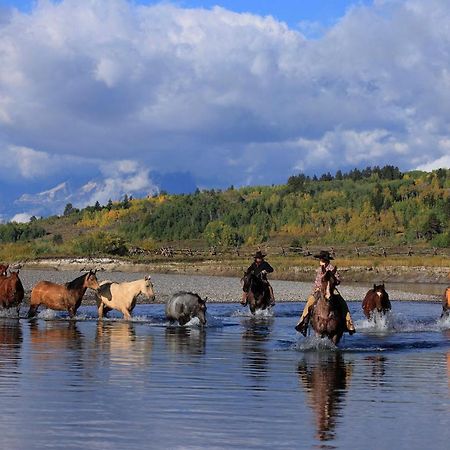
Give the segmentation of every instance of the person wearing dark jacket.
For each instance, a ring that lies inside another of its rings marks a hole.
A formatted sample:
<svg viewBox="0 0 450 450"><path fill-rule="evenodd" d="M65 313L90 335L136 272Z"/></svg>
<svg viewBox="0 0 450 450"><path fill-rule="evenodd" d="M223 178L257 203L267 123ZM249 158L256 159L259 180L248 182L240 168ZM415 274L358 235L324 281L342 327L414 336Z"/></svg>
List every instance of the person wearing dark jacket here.
<svg viewBox="0 0 450 450"><path fill-rule="evenodd" d="M257 251L254 256L254 262L247 268L246 275L253 273L256 277L261 275L261 279L267 284L270 292L271 302L271 306L275 304L275 300L272 286L270 284L267 278L267 273L272 273L274 270L272 266L264 259L266 255L261 252L262 251ZM241 302L244 306L247 304L247 294L244 290Z"/></svg>

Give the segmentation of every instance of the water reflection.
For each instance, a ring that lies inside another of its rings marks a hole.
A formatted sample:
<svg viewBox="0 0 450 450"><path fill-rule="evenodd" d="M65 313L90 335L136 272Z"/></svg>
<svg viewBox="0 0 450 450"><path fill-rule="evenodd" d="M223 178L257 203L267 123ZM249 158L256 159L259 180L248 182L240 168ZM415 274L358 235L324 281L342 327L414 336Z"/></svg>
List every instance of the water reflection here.
<svg viewBox="0 0 450 450"><path fill-rule="evenodd" d="M205 353L206 339L206 330L203 328L173 327L168 327L165 331L165 342L168 353L186 353L196 355L200 355Z"/></svg>
<svg viewBox="0 0 450 450"><path fill-rule="evenodd" d="M145 367L149 365L153 346L153 337L149 335L138 336L136 332L135 326L132 322L122 321L109 322L107 321L98 321L96 331L95 343L96 343L95 349L96 353L100 353L107 364L111 364L121 366L124 371L127 367L131 369L137 366Z"/></svg>
<svg viewBox="0 0 450 450"><path fill-rule="evenodd" d="M83 335L78 328L76 322L72 321L49 321L45 322L33 320L29 322L31 352L33 360L43 363L49 361L61 359L68 359L82 363ZM71 354L74 352L78 354L75 357Z"/></svg>
<svg viewBox="0 0 450 450"><path fill-rule="evenodd" d="M2 319L0 322L0 378L6 378L11 374L16 373L20 360L20 355L23 338L22 327L20 321L16 319Z"/></svg>
<svg viewBox="0 0 450 450"><path fill-rule="evenodd" d="M352 363L346 362L339 352L332 352L322 353L312 352L305 355L304 359L298 364L298 373L299 379L307 395L309 405L312 409L315 416L316 432L316 438L321 441L329 441L335 439L337 419L342 416L342 410L344 406L344 400L352 373Z"/></svg>
<svg viewBox="0 0 450 450"><path fill-rule="evenodd" d="M254 380L259 382L267 377L269 368L268 351L267 345L269 340L273 324L273 319L256 319L252 318L243 322L244 330L242 336L242 340L243 366L246 373Z"/></svg>
<svg viewBox="0 0 450 450"><path fill-rule="evenodd" d="M386 365L388 360L385 356L381 355L370 355L365 358L365 360L369 365L371 369L371 382L372 386L381 385L386 371Z"/></svg>

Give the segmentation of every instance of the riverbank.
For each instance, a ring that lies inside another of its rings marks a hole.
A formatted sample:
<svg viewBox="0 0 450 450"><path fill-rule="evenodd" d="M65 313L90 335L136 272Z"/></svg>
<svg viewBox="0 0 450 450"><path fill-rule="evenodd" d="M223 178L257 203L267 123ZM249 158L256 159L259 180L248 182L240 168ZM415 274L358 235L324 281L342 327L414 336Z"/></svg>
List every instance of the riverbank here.
<svg viewBox="0 0 450 450"><path fill-rule="evenodd" d="M179 291L190 291L198 293L202 298L208 298L208 303L238 303L241 297L241 287L239 277L201 275L197 274L167 274L151 272L156 298L156 303L164 303L170 296ZM21 277L26 293L25 302L27 304L32 287L40 280L47 280L58 283L65 283L79 276L80 270L62 270L35 268L21 269ZM399 285L395 283L385 283L392 301L426 301L435 302L440 300L444 287L438 284L429 284L434 290L424 292L419 289L415 289L418 285L411 283ZM310 293L312 285L311 281L304 282L281 280L272 280L274 291L278 302L287 302L304 301ZM360 302L372 284L365 282L344 282L339 289L346 300ZM109 280L121 282L134 280L147 275L149 271L105 271L97 272L98 281ZM83 301L84 304L95 305L95 296L92 290L88 290ZM147 299L140 297L137 303L148 303Z"/></svg>
<svg viewBox="0 0 450 450"><path fill-rule="evenodd" d="M240 277L248 265L248 260L236 258L225 261L220 259L196 260L161 260L145 262L114 258L55 258L29 261L23 266L30 269L79 270L87 268L95 268L109 272L177 274L190 275L199 275L221 277ZM417 257L410 265L401 260L387 260L371 259L350 260L346 259L336 259L335 263L338 267L344 281L350 282L378 283L383 281L389 283L426 283L447 285L450 281L450 262L448 258L434 259L422 259L423 265ZM317 266L317 262L311 259L274 257L270 260L276 270L271 276L271 280L297 281L310 282L314 277Z"/></svg>

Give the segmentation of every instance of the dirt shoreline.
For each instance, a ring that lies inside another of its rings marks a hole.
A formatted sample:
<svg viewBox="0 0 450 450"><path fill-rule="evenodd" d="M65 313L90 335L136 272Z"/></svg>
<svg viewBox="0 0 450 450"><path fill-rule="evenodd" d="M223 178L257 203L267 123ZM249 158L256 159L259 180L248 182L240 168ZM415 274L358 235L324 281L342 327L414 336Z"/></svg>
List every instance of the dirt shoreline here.
<svg viewBox="0 0 450 450"><path fill-rule="evenodd" d="M109 258L97 258L93 259L79 258L61 259L44 259L29 261L25 264L25 268L34 269L74 270L94 267L109 272L140 273L199 275L222 277L241 277L243 268L240 264L232 261L228 263L216 260L196 261L177 261L141 263L125 260ZM348 282L360 282L375 283L383 281L391 283L428 283L448 285L450 281L450 266L435 267L421 266L355 266L339 266L339 270L344 280ZM314 279L316 266L302 266L291 265L277 269L271 276L273 280L296 281L308 282Z"/></svg>
<svg viewBox="0 0 450 450"><path fill-rule="evenodd" d="M99 281L110 280L118 282L129 281L151 274L154 285L156 297L156 303L164 303L170 296L179 291L191 291L196 292L203 297L207 297L210 303L238 303L241 297L240 272L234 276L224 275L216 272L212 275L196 272L167 270L165 274L152 265L132 265L110 260L103 259L90 262L90 266L95 265L101 269L97 274ZM67 262L58 260L56 265L47 260L45 264L41 263L27 263L19 273L26 292L25 303L27 303L33 286L39 281L44 279L58 283L65 283L79 276L80 270L86 268L85 261L73 261ZM427 284L410 282L406 284L403 278L401 284L385 280L387 289L393 301L417 301L440 302L446 285L433 282ZM307 281L297 280L270 279L278 302L303 302L311 292L314 275L314 270L302 272L307 276ZM354 302L361 302L366 292L372 286L373 280L366 280L362 279L355 282L344 271L343 276L344 280L339 290L347 301ZM95 295L93 291L88 290L83 301L84 305L95 305ZM147 299L139 298L138 303L148 303Z"/></svg>

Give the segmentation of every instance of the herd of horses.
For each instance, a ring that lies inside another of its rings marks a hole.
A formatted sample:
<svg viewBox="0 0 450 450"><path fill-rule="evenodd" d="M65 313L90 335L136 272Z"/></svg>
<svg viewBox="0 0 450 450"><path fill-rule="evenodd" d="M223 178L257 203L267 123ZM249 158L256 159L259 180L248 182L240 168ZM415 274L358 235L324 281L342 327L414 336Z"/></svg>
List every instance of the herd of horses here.
<svg viewBox="0 0 450 450"><path fill-rule="evenodd" d="M113 309L122 313L125 319L129 320L136 304L137 297L142 294L150 300L155 300L155 295L152 282L149 276L135 281L118 283L110 280L99 282L95 270L90 270L64 285L46 281L40 281L33 287L30 298L30 304L27 317L31 319L35 317L40 306L59 311L66 311L70 318L74 318L87 289L93 290L96 298L99 319L105 317ZM321 337L327 337L337 345L346 329L345 313L339 293L336 288L338 283L334 271L324 271L319 296L309 312L311 325L316 334ZM178 292L167 301L165 311L167 319L173 322L178 321L180 325L184 325L196 316L202 325L206 324L206 300L191 292ZM6 309L16 308L18 317L25 293L19 274L19 269L12 271L7 264L0 264L0 306ZM263 278L247 272L241 280L242 288L247 294L247 303L252 314L271 307L271 300L268 285ZM391 310L391 302L383 284L375 285L367 293L361 304L365 317L374 320ZM442 317L450 317L450 286L444 292Z"/></svg>

